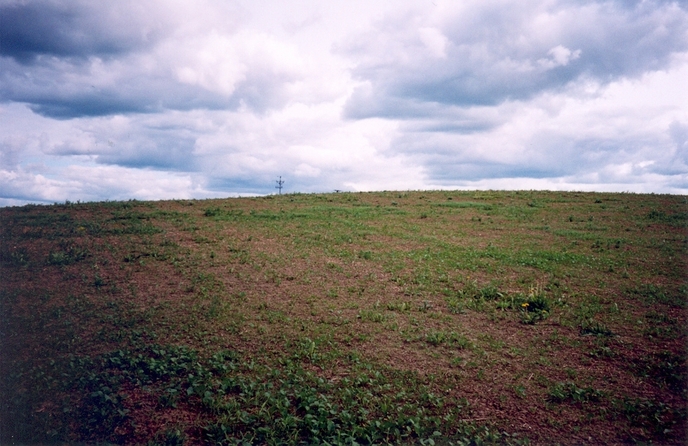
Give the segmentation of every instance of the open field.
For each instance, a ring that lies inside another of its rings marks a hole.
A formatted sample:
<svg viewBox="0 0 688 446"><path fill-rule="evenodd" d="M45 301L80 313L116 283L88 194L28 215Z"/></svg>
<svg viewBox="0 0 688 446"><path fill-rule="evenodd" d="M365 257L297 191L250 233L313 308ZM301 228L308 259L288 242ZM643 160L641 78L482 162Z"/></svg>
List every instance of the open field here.
<svg viewBox="0 0 688 446"><path fill-rule="evenodd" d="M286 195L255 198L196 201L76 203L0 209L0 444L26 443L215 444L352 443L467 444L473 442L517 444L633 443L678 444L686 443L686 303L688 299L688 206L685 196L548 192L467 192L443 191Z"/></svg>

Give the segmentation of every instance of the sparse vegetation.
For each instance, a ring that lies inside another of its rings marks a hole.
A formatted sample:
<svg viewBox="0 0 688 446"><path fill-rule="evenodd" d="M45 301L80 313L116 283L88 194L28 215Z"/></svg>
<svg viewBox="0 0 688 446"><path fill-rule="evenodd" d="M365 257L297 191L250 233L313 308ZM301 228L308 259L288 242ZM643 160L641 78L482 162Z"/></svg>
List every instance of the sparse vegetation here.
<svg viewBox="0 0 688 446"><path fill-rule="evenodd" d="M550 192L493 192L429 191L292 195L204 201L73 203L0 209L0 444L481 444L622 443L685 444L688 369L685 348L688 309L686 198L681 196Z"/></svg>

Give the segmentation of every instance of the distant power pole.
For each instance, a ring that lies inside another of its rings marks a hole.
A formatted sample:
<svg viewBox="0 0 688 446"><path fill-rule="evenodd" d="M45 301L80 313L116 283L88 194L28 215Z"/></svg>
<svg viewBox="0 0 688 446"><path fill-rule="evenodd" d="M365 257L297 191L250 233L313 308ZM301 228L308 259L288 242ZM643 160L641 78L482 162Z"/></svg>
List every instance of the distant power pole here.
<svg viewBox="0 0 688 446"><path fill-rule="evenodd" d="M284 182L282 179L281 175L279 178L279 180L276 180L277 186L275 187L279 190L279 194L281 194L281 192Z"/></svg>

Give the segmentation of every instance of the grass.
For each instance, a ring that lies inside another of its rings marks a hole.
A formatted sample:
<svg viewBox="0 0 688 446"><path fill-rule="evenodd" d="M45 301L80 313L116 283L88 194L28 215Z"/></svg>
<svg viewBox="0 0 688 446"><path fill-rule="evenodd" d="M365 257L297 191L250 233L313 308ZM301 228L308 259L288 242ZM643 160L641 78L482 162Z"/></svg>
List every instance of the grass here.
<svg viewBox="0 0 688 446"><path fill-rule="evenodd" d="M679 444L686 441L686 303L688 299L686 201L683 196L551 192L427 191L288 195L200 201L73 203L0 209L0 444L86 443L149 444L461 444L640 443Z"/></svg>

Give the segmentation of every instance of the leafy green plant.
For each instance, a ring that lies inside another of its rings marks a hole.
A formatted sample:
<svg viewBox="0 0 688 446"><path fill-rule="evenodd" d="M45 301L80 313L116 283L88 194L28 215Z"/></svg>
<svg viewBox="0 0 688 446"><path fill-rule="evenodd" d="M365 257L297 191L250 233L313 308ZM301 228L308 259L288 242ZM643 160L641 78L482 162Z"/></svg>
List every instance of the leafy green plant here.
<svg viewBox="0 0 688 446"><path fill-rule="evenodd" d="M448 332L444 331L433 331L426 333L424 337L425 342L435 346L441 345L445 345L462 349L471 347L472 343L469 339L462 335L453 331Z"/></svg>
<svg viewBox="0 0 688 446"><path fill-rule="evenodd" d="M383 322L387 320L387 316L383 313L378 311L372 310L360 310L357 315L357 318L363 321L375 322L378 323Z"/></svg>
<svg viewBox="0 0 688 446"><path fill-rule="evenodd" d="M650 435L660 439L671 438L676 434L675 429L680 423L685 422L686 416L686 408L678 409L673 408L665 403L645 398L626 398L613 400L613 404L616 412L626 417L629 422L635 426L640 426L649 430Z"/></svg>
<svg viewBox="0 0 688 446"><path fill-rule="evenodd" d="M24 267L28 266L30 262L28 253L26 249L22 248L15 249L11 250L12 251L7 250L7 251L4 250L0 251L0 261L5 262L11 265L16 266Z"/></svg>
<svg viewBox="0 0 688 446"><path fill-rule="evenodd" d="M667 339L675 339L681 336L682 331L677 319L669 316L666 313L654 311L650 311L645 316L647 321L647 325L643 332L646 337L662 340Z"/></svg>
<svg viewBox="0 0 688 446"><path fill-rule="evenodd" d="M412 309L412 305L410 302L400 301L396 301L394 302L390 302L386 304L386 309L390 311L403 312L410 312Z"/></svg>
<svg viewBox="0 0 688 446"><path fill-rule="evenodd" d="M370 251L359 251L358 256L359 258L367 260L371 260L372 258L372 252Z"/></svg>
<svg viewBox="0 0 688 446"><path fill-rule="evenodd" d="M581 322L580 327L580 334L585 336L586 335L601 336L608 337L613 336L613 332L605 325L600 322L590 319L588 319Z"/></svg>
<svg viewBox="0 0 688 446"><path fill-rule="evenodd" d="M465 313L465 306L463 300L456 296L450 296L445 299L449 312L455 314L461 314Z"/></svg>
<svg viewBox="0 0 688 446"><path fill-rule="evenodd" d="M643 377L651 379L661 386L666 386L675 393L684 395L688 397L687 382L688 384L688 366L685 355L678 355L669 351L663 351L661 352L652 354L637 361L635 365L635 369L637 374Z"/></svg>
<svg viewBox="0 0 688 446"><path fill-rule="evenodd" d="M664 223L674 226L681 227L685 227L688 223L688 212L680 212L668 214L662 210L652 209L646 216L647 219Z"/></svg>
<svg viewBox="0 0 688 446"><path fill-rule="evenodd" d="M89 250L73 244L66 243L62 245L60 250L51 252L48 257L47 263L51 265L68 265L83 260L89 256Z"/></svg>
<svg viewBox="0 0 688 446"><path fill-rule="evenodd" d="M569 401L576 403L582 403L597 402L603 397L603 393L600 391L589 387L585 388L578 387L574 382L557 382L548 390L548 399L553 402L557 403L561 403Z"/></svg>
<svg viewBox="0 0 688 446"><path fill-rule="evenodd" d="M520 306L519 313L520 319L522 323L531 325L536 323L549 317L551 309L550 308L550 303L542 290L538 287L531 287L528 295L524 297L523 301Z"/></svg>
<svg viewBox="0 0 688 446"><path fill-rule="evenodd" d="M671 305L677 307L685 307L688 303L688 288L684 286L673 292L669 291L664 287L649 283L637 287L627 289L627 294L631 297L638 298L645 302L647 305L658 304L656 303Z"/></svg>
<svg viewBox="0 0 688 446"><path fill-rule="evenodd" d="M458 296L462 298L487 300L491 301L500 299L503 295L498 289L497 287L491 284L481 287L478 284L476 280L470 281L458 292Z"/></svg>
<svg viewBox="0 0 688 446"><path fill-rule="evenodd" d="M221 209L217 207L212 207L214 208L209 208L204 211L204 216L209 217L214 217L219 216L223 213Z"/></svg>

